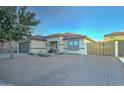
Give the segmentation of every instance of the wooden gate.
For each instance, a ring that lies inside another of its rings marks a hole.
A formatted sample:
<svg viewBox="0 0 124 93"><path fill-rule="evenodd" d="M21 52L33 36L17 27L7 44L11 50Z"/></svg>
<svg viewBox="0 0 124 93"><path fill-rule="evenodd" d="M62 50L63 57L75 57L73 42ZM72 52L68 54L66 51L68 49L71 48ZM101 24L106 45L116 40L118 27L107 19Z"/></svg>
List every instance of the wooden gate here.
<svg viewBox="0 0 124 93"><path fill-rule="evenodd" d="M123 56L124 56L124 41L119 41L118 48L118 53L120 57Z"/></svg>
<svg viewBox="0 0 124 93"><path fill-rule="evenodd" d="M91 55L102 55L111 56L115 56L115 43L113 42L94 42L92 43L88 43L88 48L87 46L88 51L88 54Z"/></svg>

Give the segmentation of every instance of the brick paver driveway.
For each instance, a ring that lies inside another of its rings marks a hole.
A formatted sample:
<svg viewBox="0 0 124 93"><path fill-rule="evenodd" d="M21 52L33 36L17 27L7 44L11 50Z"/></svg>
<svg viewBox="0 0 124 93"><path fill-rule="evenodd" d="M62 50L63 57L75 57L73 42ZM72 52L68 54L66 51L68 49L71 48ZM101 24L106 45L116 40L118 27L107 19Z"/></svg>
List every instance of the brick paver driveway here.
<svg viewBox="0 0 124 93"><path fill-rule="evenodd" d="M17 56L13 59L12 60L6 59L0 60L0 80L2 80L6 82L7 83L17 85L124 85L124 70L123 65L118 58L111 57L107 56L94 56L70 55L57 55L59 56L47 57L48 58L43 57L25 56Z"/></svg>

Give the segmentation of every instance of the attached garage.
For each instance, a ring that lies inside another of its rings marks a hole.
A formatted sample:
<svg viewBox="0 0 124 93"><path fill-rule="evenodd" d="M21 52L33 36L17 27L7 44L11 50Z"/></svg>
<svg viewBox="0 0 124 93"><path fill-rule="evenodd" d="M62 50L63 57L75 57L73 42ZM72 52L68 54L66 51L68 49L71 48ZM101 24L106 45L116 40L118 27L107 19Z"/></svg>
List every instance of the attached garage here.
<svg viewBox="0 0 124 93"><path fill-rule="evenodd" d="M41 36L33 36L31 40L28 39L24 39L19 42L19 53L26 53L30 52L34 53L45 52L47 51L47 44L45 43L47 43L45 39Z"/></svg>
<svg viewBox="0 0 124 93"><path fill-rule="evenodd" d="M46 45L47 42L43 40L39 40L33 39L32 38L30 48L30 52L35 53L40 53L38 52L46 53L47 51L47 43Z"/></svg>

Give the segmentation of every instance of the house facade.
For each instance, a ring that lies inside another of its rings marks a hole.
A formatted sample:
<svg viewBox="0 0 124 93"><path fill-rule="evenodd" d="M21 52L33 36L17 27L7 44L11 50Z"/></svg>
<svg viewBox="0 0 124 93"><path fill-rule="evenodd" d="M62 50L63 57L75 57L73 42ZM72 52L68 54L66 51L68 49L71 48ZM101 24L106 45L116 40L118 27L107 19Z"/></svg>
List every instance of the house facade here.
<svg viewBox="0 0 124 93"><path fill-rule="evenodd" d="M46 53L51 52L49 51L53 50L57 53L66 53L70 54L68 53L73 54L71 53L76 54L82 54L86 55L87 53L87 43L90 42L94 41L86 36L78 34L71 33L67 33L61 34L62 33L57 33L55 34L54 34L46 36L32 36L31 40L24 40L19 42L18 47L18 51L23 53L30 52L37 53L41 52Z"/></svg>
<svg viewBox="0 0 124 93"><path fill-rule="evenodd" d="M124 40L124 32L115 32L105 35L104 36L104 41L117 40Z"/></svg>

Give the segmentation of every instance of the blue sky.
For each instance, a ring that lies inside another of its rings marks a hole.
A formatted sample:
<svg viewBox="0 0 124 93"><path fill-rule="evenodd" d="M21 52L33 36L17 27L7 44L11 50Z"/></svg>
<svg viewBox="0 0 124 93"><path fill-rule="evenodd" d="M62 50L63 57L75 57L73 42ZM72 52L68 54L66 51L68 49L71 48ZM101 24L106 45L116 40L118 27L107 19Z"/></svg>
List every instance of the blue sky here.
<svg viewBox="0 0 124 93"><path fill-rule="evenodd" d="M94 7L88 6L69 6L71 7L65 6L45 6L39 7L41 6L35 6L37 7L31 6L33 7L29 7L29 10L35 12L36 14L36 18L40 20L41 21L39 25L35 27L34 32L34 34L41 35L46 35L56 33L72 32L75 33L86 35L91 38L95 40L102 40L104 35L112 32L119 31L124 31L124 7L118 6L110 6L112 7L106 6L98 6Z"/></svg>

